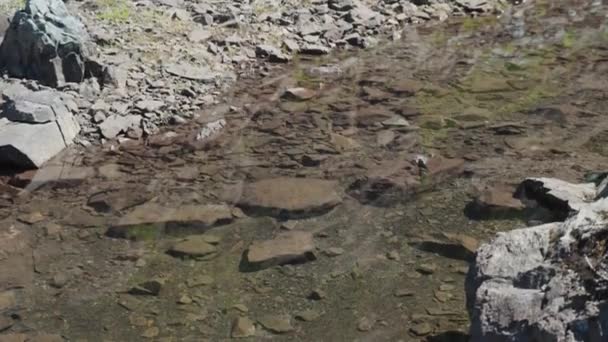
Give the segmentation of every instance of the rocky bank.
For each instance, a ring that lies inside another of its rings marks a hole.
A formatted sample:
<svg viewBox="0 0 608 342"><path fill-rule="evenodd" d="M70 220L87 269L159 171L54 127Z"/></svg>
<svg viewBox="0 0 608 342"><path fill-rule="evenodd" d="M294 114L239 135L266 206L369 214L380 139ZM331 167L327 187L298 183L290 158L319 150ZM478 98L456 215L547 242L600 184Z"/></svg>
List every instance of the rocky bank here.
<svg viewBox="0 0 608 342"><path fill-rule="evenodd" d="M606 249L608 201L606 194L608 177L597 185L593 183L573 184L555 179L540 178L524 180L517 193L524 200L557 212L567 218L562 222L551 223L502 233L478 249L474 264L470 268L467 283L467 298L471 319L471 341L605 341L608 337L608 303L606 297L608 282L608 269Z"/></svg>

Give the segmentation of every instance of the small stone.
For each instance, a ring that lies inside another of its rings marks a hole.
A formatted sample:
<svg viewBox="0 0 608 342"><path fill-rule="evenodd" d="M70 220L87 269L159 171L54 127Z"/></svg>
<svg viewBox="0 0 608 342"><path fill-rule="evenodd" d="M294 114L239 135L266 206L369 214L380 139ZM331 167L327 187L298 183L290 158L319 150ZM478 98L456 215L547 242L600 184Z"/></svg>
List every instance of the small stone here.
<svg viewBox="0 0 608 342"><path fill-rule="evenodd" d="M434 296L436 300L442 303L444 303L450 300L453 296L451 293L447 292L439 291L435 290L434 292Z"/></svg>
<svg viewBox="0 0 608 342"><path fill-rule="evenodd" d="M134 313L129 316L129 321L131 325L136 326L143 327L148 325L148 320L146 317L136 313Z"/></svg>
<svg viewBox="0 0 608 342"><path fill-rule="evenodd" d="M160 331L158 327L150 327L143 332L141 336L145 338L152 338L157 337L160 333Z"/></svg>
<svg viewBox="0 0 608 342"><path fill-rule="evenodd" d="M267 315L262 317L258 321L264 328L274 333L281 334L290 332L295 330L291 324L289 316L275 315Z"/></svg>
<svg viewBox="0 0 608 342"><path fill-rule="evenodd" d="M387 253L387 258L390 260L398 260L400 259L399 252L397 251L391 251Z"/></svg>
<svg viewBox="0 0 608 342"><path fill-rule="evenodd" d="M204 236L195 235L189 237L182 241L175 244L169 251L169 253L176 256L185 257L192 257L196 258L201 257L206 257L214 254L217 252L217 248L211 244L207 242Z"/></svg>
<svg viewBox="0 0 608 342"><path fill-rule="evenodd" d="M395 297L409 297L414 296L414 292L412 290L403 288L405 289L396 289L394 293Z"/></svg>
<svg viewBox="0 0 608 342"><path fill-rule="evenodd" d="M68 280L68 278L66 274L64 273L58 273L53 276L50 285L56 288L61 288L67 284Z"/></svg>
<svg viewBox="0 0 608 342"><path fill-rule="evenodd" d="M140 285L134 287L129 290L129 293L135 295L147 295L158 296L162 287L163 283L157 280L152 280L139 284Z"/></svg>
<svg viewBox="0 0 608 342"><path fill-rule="evenodd" d="M290 220L288 221L284 221L286 222L281 223L281 228L287 230L292 230L296 228L298 224L298 221Z"/></svg>
<svg viewBox="0 0 608 342"><path fill-rule="evenodd" d="M440 291L453 291L455 288L455 286L450 284L441 284L439 288Z"/></svg>
<svg viewBox="0 0 608 342"><path fill-rule="evenodd" d="M324 291L319 289L315 289L309 294L308 298L314 300L321 300L327 297L327 295Z"/></svg>
<svg viewBox="0 0 608 342"><path fill-rule="evenodd" d="M249 318L243 317L238 317L233 321L231 336L234 338L241 338L250 337L255 335L256 329L254 323Z"/></svg>
<svg viewBox="0 0 608 342"><path fill-rule="evenodd" d="M222 238L216 235L210 235L204 234L203 236L202 234L202 239L206 242L213 245L218 245Z"/></svg>
<svg viewBox="0 0 608 342"><path fill-rule="evenodd" d="M316 92L310 89L301 87L296 87L298 88L290 88L285 91L282 96L284 98L290 100L294 100L301 101L308 100L312 98L316 95Z"/></svg>
<svg viewBox="0 0 608 342"><path fill-rule="evenodd" d="M43 221L45 218L43 214L39 212L31 212L33 213L24 214L20 216L18 218L21 222L29 224L34 224Z"/></svg>
<svg viewBox="0 0 608 342"><path fill-rule="evenodd" d="M416 269L417 272L427 275L433 274L437 269L437 266L433 264L420 264Z"/></svg>
<svg viewBox="0 0 608 342"><path fill-rule="evenodd" d="M410 330L414 335L419 336L424 336L429 334L433 331L432 327L429 323L423 322L424 323L419 323L412 326Z"/></svg>
<svg viewBox="0 0 608 342"><path fill-rule="evenodd" d="M360 319L357 324L357 330L359 330L361 332L367 332L373 329L373 322L368 318L366 317L364 317Z"/></svg>
<svg viewBox="0 0 608 342"><path fill-rule="evenodd" d="M330 257L335 257L343 254L344 253L344 249L339 247L331 247L326 250L325 249L325 254Z"/></svg>
<svg viewBox="0 0 608 342"><path fill-rule="evenodd" d="M296 319L307 322L311 322L317 320L321 315L320 313L314 310L306 310L298 313L295 316Z"/></svg>
<svg viewBox="0 0 608 342"><path fill-rule="evenodd" d="M243 313L246 313L250 310L243 304L236 304L231 307Z"/></svg>
<svg viewBox="0 0 608 342"><path fill-rule="evenodd" d="M215 280L214 279L213 277L206 275L200 275L202 276L197 276L186 280L186 285L191 288L194 287L203 286L207 286L213 284Z"/></svg>
<svg viewBox="0 0 608 342"><path fill-rule="evenodd" d="M185 294L181 296L177 302L179 304L188 305L186 304L191 304L193 301L191 297L186 294Z"/></svg>

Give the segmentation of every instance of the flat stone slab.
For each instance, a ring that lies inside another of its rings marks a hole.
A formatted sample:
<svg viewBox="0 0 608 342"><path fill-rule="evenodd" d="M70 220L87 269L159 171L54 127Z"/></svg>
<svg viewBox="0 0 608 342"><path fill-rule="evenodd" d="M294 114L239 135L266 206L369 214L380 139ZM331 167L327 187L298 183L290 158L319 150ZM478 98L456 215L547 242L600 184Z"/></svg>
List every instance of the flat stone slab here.
<svg viewBox="0 0 608 342"><path fill-rule="evenodd" d="M337 189L337 182L318 179L296 178L273 178L259 181L245 185L241 196L237 203L237 205L250 212L262 214L279 215L299 215L323 213L329 210L342 202L342 197Z"/></svg>
<svg viewBox="0 0 608 342"><path fill-rule="evenodd" d="M203 235L194 235L187 238L177 243L170 248L169 253L175 256L199 258L208 256L216 254L217 248L213 245L207 241L207 237Z"/></svg>
<svg viewBox="0 0 608 342"><path fill-rule="evenodd" d="M202 233L208 229L216 225L232 221L232 212L230 207L222 204L214 205L186 205L175 208L168 207L154 203L147 203L136 207L120 219L117 224L112 227L107 231L107 235L111 237L135 239L136 240L154 238L164 233L170 234L187 232L198 233Z"/></svg>
<svg viewBox="0 0 608 342"><path fill-rule="evenodd" d="M255 242L250 246L243 261L242 268L250 270L259 270L279 265L297 263L301 263L315 259L313 252L315 248L312 233L301 231L290 231L279 235L271 240Z"/></svg>

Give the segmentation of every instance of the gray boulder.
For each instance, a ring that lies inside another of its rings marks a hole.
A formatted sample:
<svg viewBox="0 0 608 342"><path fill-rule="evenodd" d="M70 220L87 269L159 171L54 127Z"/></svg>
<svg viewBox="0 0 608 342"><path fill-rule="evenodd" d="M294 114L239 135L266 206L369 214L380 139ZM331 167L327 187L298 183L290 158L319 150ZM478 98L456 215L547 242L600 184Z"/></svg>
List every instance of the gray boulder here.
<svg viewBox="0 0 608 342"><path fill-rule="evenodd" d="M566 212L564 221L500 233L491 241L478 249L476 259L470 269L466 282L467 306L471 319L471 341L522 342L608 341L608 214L608 199L604 195L607 182L603 182L597 187L593 184L571 184L556 179L527 179L518 190L525 203L533 203L552 209Z"/></svg>
<svg viewBox="0 0 608 342"><path fill-rule="evenodd" d="M71 144L80 130L79 125L61 99L59 92L52 90L33 91L20 84L15 84L4 89L3 96L3 102L0 113L0 164L9 164L15 166L27 168L37 168Z"/></svg>
<svg viewBox="0 0 608 342"><path fill-rule="evenodd" d="M88 47L89 36L83 24L75 17L69 14L63 0L27 0L25 10L16 12L0 46L0 68L13 77L35 79L46 85L57 86L67 82L80 82L85 78L87 57L90 53Z"/></svg>

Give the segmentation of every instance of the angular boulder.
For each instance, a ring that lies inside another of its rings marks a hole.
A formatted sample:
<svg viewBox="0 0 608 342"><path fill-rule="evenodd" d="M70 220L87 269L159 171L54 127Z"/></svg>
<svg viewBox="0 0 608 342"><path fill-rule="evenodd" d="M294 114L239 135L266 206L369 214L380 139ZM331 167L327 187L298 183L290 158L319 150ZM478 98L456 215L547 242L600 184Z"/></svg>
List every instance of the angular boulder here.
<svg viewBox="0 0 608 342"><path fill-rule="evenodd" d="M467 306L471 319L471 342L492 341L527 342L608 341L608 216L608 199L605 195L606 182L599 184L571 184L556 179L527 179L521 186L526 202L531 200L552 210L565 211L566 220L502 233L478 249L475 261L470 268L466 284Z"/></svg>
<svg viewBox="0 0 608 342"><path fill-rule="evenodd" d="M80 82L85 78L87 58L90 53L88 47L89 37L85 27L80 20L70 14L62 0L28 0L24 10L16 12L0 46L0 69L7 71L12 77L34 79L46 85L57 86L65 82Z"/></svg>
<svg viewBox="0 0 608 342"><path fill-rule="evenodd" d="M15 84L4 89L0 118L0 164L6 164L26 168L37 168L71 144L80 130L80 126L61 99L59 92L52 90L33 91L20 84Z"/></svg>

